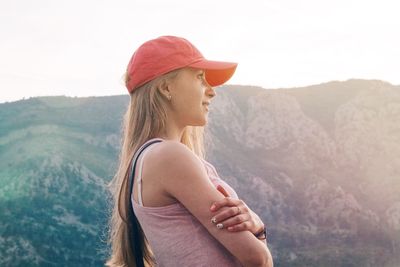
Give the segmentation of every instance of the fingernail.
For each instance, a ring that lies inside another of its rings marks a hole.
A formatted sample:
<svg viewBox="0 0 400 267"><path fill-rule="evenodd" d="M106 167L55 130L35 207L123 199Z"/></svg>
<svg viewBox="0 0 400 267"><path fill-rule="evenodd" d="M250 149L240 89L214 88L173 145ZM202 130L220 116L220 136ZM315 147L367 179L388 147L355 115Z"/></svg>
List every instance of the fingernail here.
<svg viewBox="0 0 400 267"><path fill-rule="evenodd" d="M211 210L215 210L216 206L214 204L211 206Z"/></svg>
<svg viewBox="0 0 400 267"><path fill-rule="evenodd" d="M216 219L215 217L211 219L211 222L215 224L217 220Z"/></svg>
<svg viewBox="0 0 400 267"><path fill-rule="evenodd" d="M233 227L229 227L226 229L230 230L233 230Z"/></svg>

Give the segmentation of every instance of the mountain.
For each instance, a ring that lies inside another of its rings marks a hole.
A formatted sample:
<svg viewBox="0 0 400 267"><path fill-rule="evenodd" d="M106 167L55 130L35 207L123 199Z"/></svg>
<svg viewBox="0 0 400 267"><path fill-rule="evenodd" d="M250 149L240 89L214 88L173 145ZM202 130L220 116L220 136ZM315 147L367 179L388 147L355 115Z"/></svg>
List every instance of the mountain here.
<svg viewBox="0 0 400 267"><path fill-rule="evenodd" d="M126 97L88 98L42 97L0 105L0 211L1 215L0 226L0 266L103 266L106 246L106 225L109 214L107 200L107 183L111 178L116 167L117 149L119 142L118 135L122 111L128 103Z"/></svg>
<svg viewBox="0 0 400 267"><path fill-rule="evenodd" d="M216 89L217 94L210 107L209 122L206 128L207 160L215 166L220 176L235 188L238 194L266 223L275 266L400 266L400 236L400 87L382 81L354 79L342 82L337 81L305 87L267 90L252 86L227 85ZM109 211L107 185L114 173L117 163L122 115L129 101L128 96L74 98L60 96L34 98L0 105L0 266L102 266L107 253L106 226Z"/></svg>

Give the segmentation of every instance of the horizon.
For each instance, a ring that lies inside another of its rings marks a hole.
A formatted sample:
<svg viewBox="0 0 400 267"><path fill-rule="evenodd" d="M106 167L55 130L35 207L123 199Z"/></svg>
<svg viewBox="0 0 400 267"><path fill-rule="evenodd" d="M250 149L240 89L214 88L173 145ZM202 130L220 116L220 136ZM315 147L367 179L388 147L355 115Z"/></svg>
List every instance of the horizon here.
<svg viewBox="0 0 400 267"><path fill-rule="evenodd" d="M376 79L365 79L351 78L346 80L334 80L326 82L316 84L312 84L304 86L294 87L290 87L268 88L264 88L260 86L254 85L231 84L222 85L221 87L225 86L240 87L255 87L264 90L288 90L293 89L293 90L310 87L319 86L331 83L344 83L356 80L356 81L379 82L387 83L391 86L396 87L400 87L400 84L396 85L391 83L387 81ZM2 104L12 103L20 101L27 100L34 98L56 97L77 98L84 98L109 97L126 96L130 95L122 93L121 94L107 95L91 95L75 96L62 94L56 95L41 95L25 97L19 99L8 101L0 102L0 106Z"/></svg>

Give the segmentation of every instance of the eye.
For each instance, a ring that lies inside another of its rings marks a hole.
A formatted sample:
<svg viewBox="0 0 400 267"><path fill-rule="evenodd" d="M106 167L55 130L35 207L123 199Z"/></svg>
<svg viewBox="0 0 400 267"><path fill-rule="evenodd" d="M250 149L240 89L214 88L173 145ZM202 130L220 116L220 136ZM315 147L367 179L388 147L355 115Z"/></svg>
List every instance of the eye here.
<svg viewBox="0 0 400 267"><path fill-rule="evenodd" d="M199 74L198 75L197 77L201 80L202 84L207 85L207 82L205 78L205 72L203 72Z"/></svg>

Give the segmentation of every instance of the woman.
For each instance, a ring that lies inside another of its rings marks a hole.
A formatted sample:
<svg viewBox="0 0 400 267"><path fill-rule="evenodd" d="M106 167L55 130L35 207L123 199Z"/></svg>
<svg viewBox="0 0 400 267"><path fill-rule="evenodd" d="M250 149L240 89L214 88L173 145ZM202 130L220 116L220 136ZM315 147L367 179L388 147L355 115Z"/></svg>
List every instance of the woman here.
<svg viewBox="0 0 400 267"><path fill-rule="evenodd" d="M114 208L110 224L110 240L112 252L106 266L273 266L272 258L266 243L265 227L257 215L249 209L243 201L239 200L235 191L219 177L214 167L204 159L203 128L207 121L209 104L215 93L213 87L224 83L235 73L236 63L212 61L206 60L198 50L186 39L173 36L162 36L144 43L136 50L128 65L126 75L126 85L131 97L130 104L124 118L122 145L118 170L111 184L114 200Z"/></svg>

